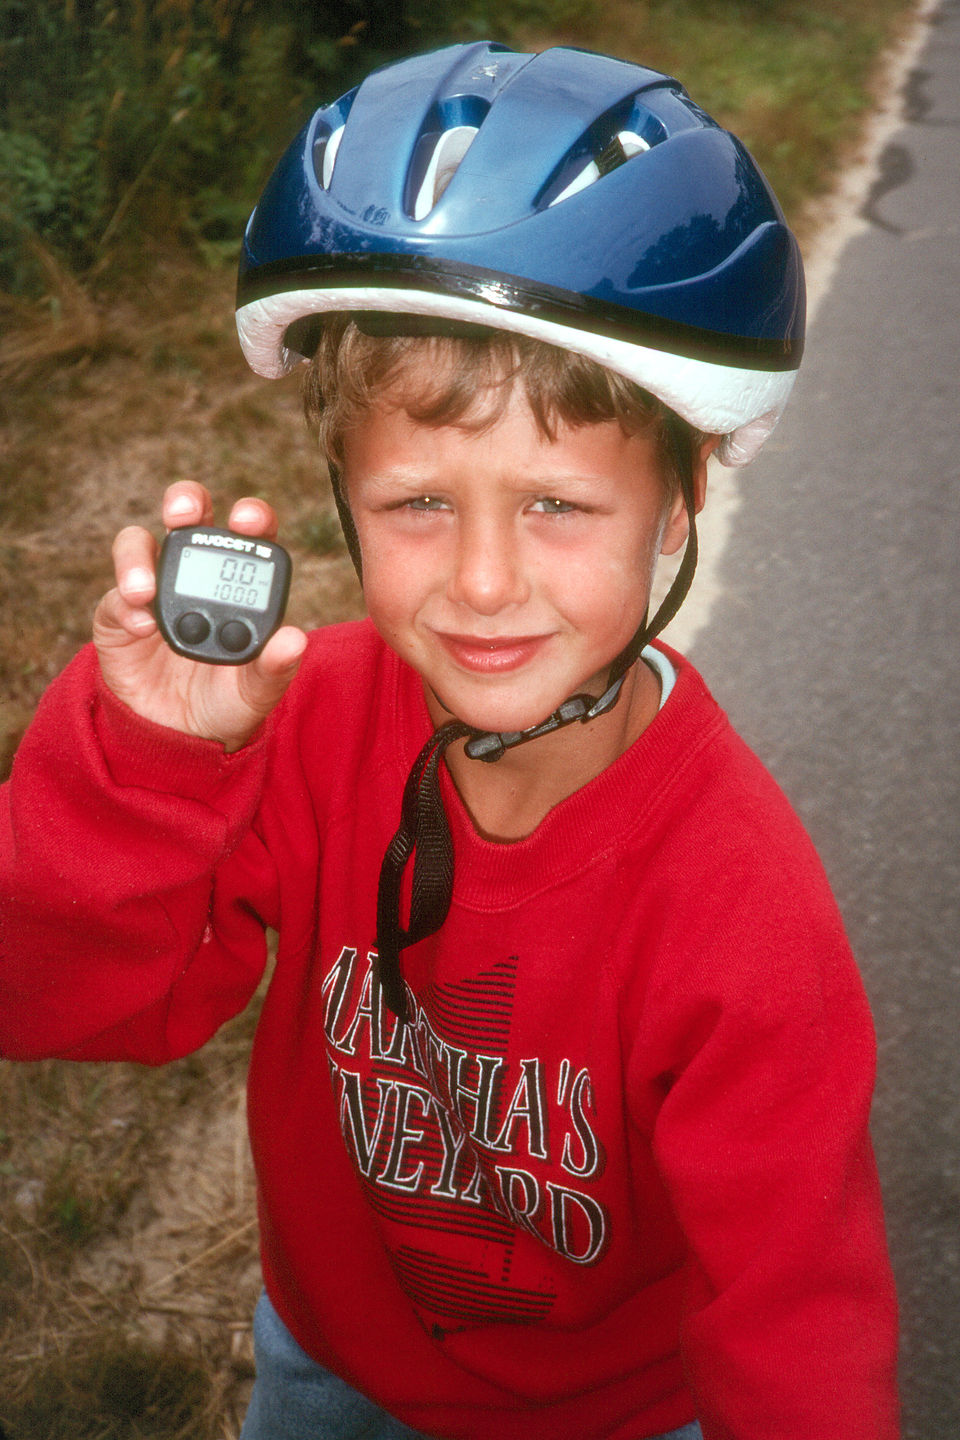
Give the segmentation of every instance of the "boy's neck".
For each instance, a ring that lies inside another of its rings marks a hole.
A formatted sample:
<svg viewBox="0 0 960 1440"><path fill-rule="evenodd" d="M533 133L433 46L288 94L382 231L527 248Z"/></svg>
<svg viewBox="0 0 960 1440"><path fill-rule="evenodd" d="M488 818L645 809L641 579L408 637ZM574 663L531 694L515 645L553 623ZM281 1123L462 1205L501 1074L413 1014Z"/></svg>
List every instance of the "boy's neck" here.
<svg viewBox="0 0 960 1440"><path fill-rule="evenodd" d="M639 662L628 670L618 703L611 711L586 724L576 724L507 751L500 760L490 764L467 758L462 741L450 746L445 757L454 784L477 832L487 840L503 843L515 842L531 834L554 807L602 773L629 748L655 717L660 703L660 682L646 664ZM430 695L427 703L435 724L441 725L451 718Z"/></svg>

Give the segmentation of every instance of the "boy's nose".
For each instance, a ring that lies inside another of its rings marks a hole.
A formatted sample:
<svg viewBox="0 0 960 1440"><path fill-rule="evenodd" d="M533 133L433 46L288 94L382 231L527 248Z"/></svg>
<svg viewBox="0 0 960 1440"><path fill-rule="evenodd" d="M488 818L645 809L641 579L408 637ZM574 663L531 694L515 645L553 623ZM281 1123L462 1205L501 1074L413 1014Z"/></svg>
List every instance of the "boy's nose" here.
<svg viewBox="0 0 960 1440"><path fill-rule="evenodd" d="M452 601L467 606L478 614L494 615L507 606L522 603L529 594L517 543L508 526L468 523L460 527L454 567L447 590Z"/></svg>

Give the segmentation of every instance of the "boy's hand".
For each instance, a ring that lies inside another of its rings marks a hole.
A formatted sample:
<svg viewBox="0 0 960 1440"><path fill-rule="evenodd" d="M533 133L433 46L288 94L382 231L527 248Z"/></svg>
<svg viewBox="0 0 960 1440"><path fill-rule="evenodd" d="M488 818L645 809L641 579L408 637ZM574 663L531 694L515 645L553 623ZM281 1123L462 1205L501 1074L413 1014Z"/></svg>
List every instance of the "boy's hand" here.
<svg viewBox="0 0 960 1440"><path fill-rule="evenodd" d="M156 594L157 543L148 530L130 526L117 536L113 547L116 587L103 598L95 612L93 634L104 680L114 694L142 717L192 735L221 742L229 752L242 747L281 698L296 672L307 642L303 632L287 625L275 633L257 658L242 666L214 666L177 656L162 640L150 606ZM167 529L213 522L212 500L202 485L183 480L170 486L163 497L162 518ZM240 499L231 510L228 527L244 535L276 537L277 521L272 508L260 499Z"/></svg>

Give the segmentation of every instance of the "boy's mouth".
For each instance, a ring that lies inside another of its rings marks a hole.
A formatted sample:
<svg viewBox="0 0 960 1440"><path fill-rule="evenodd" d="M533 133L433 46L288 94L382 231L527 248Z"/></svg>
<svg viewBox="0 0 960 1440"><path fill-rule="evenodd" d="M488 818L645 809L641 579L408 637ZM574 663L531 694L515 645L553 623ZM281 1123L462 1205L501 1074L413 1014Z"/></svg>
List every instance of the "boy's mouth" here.
<svg viewBox="0 0 960 1440"><path fill-rule="evenodd" d="M441 632L434 632L443 647L460 668L480 673L502 673L521 667L534 657L548 639L547 635L522 636L482 637Z"/></svg>

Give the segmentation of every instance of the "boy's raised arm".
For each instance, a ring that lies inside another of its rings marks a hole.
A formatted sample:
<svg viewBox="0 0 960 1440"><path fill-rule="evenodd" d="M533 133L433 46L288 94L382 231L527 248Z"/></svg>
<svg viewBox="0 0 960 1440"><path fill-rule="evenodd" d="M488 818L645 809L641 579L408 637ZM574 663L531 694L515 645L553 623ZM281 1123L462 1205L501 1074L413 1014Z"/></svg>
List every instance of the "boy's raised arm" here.
<svg viewBox="0 0 960 1440"><path fill-rule="evenodd" d="M207 666L178 657L161 641L151 610L157 545L148 531L129 529L114 545L117 584L96 610L95 647L87 647L48 691L18 752L11 781L0 792L0 1053L11 1057L130 1058L159 1062L197 1047L250 997L265 963L264 925L270 921L273 867L251 825L262 795L266 745L260 729L296 672L306 637L291 626L277 632L257 661L245 666ZM183 481L167 490L163 511L166 524L198 523L209 514L210 499L200 486ZM276 524L272 510L259 500L236 504L230 524L264 535Z"/></svg>

